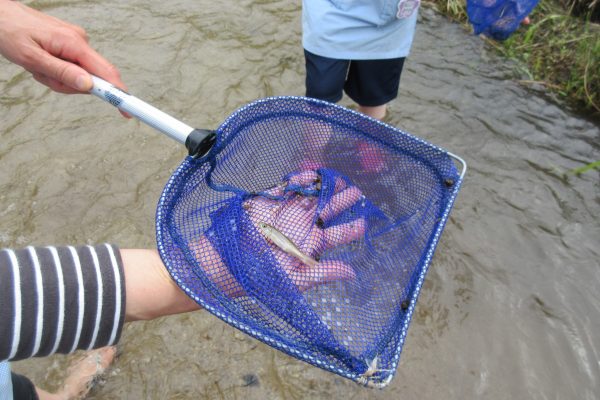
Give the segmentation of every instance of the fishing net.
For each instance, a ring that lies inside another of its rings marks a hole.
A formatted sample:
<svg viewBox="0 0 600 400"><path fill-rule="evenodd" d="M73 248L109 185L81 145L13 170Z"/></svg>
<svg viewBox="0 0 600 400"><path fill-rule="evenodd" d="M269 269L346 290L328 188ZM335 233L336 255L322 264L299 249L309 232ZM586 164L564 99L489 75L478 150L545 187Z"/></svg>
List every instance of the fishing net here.
<svg viewBox="0 0 600 400"><path fill-rule="evenodd" d="M426 271L463 178L452 156L444 150L356 112L321 101L296 97L282 97L260 100L233 113L217 131L217 140L210 152L201 158L187 157L171 177L160 199L157 212L157 236L159 251L174 280L192 298L210 312L240 330L292 356L370 387L384 387L395 372L410 320Z"/></svg>
<svg viewBox="0 0 600 400"><path fill-rule="evenodd" d="M466 6L468 18L474 29L474 34L483 34L497 40L505 40L517 29L522 21L534 8L537 4L539 0L467 0Z"/></svg>

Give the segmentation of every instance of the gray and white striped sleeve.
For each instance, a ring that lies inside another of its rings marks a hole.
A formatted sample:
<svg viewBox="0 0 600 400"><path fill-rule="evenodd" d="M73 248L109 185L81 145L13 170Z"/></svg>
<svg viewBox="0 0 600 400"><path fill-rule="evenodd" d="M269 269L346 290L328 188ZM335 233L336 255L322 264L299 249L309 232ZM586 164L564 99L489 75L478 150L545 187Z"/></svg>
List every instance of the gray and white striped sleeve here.
<svg viewBox="0 0 600 400"><path fill-rule="evenodd" d="M125 303L125 288L122 262L118 248L113 245L106 244L94 246L70 247L29 247L20 250L0 249L0 360L17 360L56 353L69 353L79 349L92 349L114 344L119 340L124 321Z"/></svg>

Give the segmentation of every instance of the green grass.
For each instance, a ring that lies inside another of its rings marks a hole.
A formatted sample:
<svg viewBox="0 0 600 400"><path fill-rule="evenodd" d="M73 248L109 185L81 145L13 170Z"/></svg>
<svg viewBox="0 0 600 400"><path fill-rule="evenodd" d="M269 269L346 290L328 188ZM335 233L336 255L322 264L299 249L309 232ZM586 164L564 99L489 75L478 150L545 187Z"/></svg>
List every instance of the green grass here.
<svg viewBox="0 0 600 400"><path fill-rule="evenodd" d="M550 0L541 0L530 16L531 24L527 26L521 26L510 38L503 42L499 42L486 38L485 40L506 56L520 62L530 79L521 81L522 84L543 84L552 92L565 100L577 110L600 122L600 25L589 21L589 16L574 17L558 3ZM471 30L467 20L465 0L431 0L433 5L439 11L460 22Z"/></svg>
<svg viewBox="0 0 600 400"><path fill-rule="evenodd" d="M581 167L572 170L569 172L578 175L582 174L588 171L595 169L600 169L600 159L599 161L593 162Z"/></svg>

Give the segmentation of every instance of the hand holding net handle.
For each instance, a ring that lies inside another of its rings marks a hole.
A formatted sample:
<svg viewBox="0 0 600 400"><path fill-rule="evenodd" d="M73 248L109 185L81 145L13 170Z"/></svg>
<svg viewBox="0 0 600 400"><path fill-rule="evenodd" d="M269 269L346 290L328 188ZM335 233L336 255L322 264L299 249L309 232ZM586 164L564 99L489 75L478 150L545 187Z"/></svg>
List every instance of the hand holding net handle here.
<svg viewBox="0 0 600 400"><path fill-rule="evenodd" d="M198 157L205 155L212 147L216 139L216 132L203 129L195 129L147 103L127 93L108 82L96 76L92 76L93 86L90 93L111 104L120 110L136 118L173 139L185 145L189 152L189 156Z"/></svg>

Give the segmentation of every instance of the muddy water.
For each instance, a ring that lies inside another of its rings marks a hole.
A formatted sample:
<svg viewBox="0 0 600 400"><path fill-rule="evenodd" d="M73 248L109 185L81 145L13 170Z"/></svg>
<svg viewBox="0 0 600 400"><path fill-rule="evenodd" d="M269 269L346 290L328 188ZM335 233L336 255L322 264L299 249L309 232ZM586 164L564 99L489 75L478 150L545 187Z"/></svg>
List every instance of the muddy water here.
<svg viewBox="0 0 600 400"><path fill-rule="evenodd" d="M298 399L302 398L507 399L592 399L600 396L600 249L600 179L597 170L579 176L563 175L569 170L600 158L600 128L550 101L540 88L522 86L517 66L496 57L482 41L431 12L423 10L412 54L405 65L400 97L391 104L388 122L464 157L471 168L437 250L417 306L396 377L385 391L373 391L290 358L240 333L204 311L126 326L121 341L121 357L90 397L98 399ZM161 189L186 152L181 146L138 122L124 120L109 106L90 96L64 96L48 91L14 66L2 62L0 70L0 213L0 246L115 242L126 248L154 246L154 210ZM287 0L142 2L137 1L38 1L30 4L87 28L92 44L119 67L131 92L197 127L215 127L237 108L265 95L303 95L303 60L300 42L300 2ZM13 365L47 390L56 388L71 357L55 356Z"/></svg>

